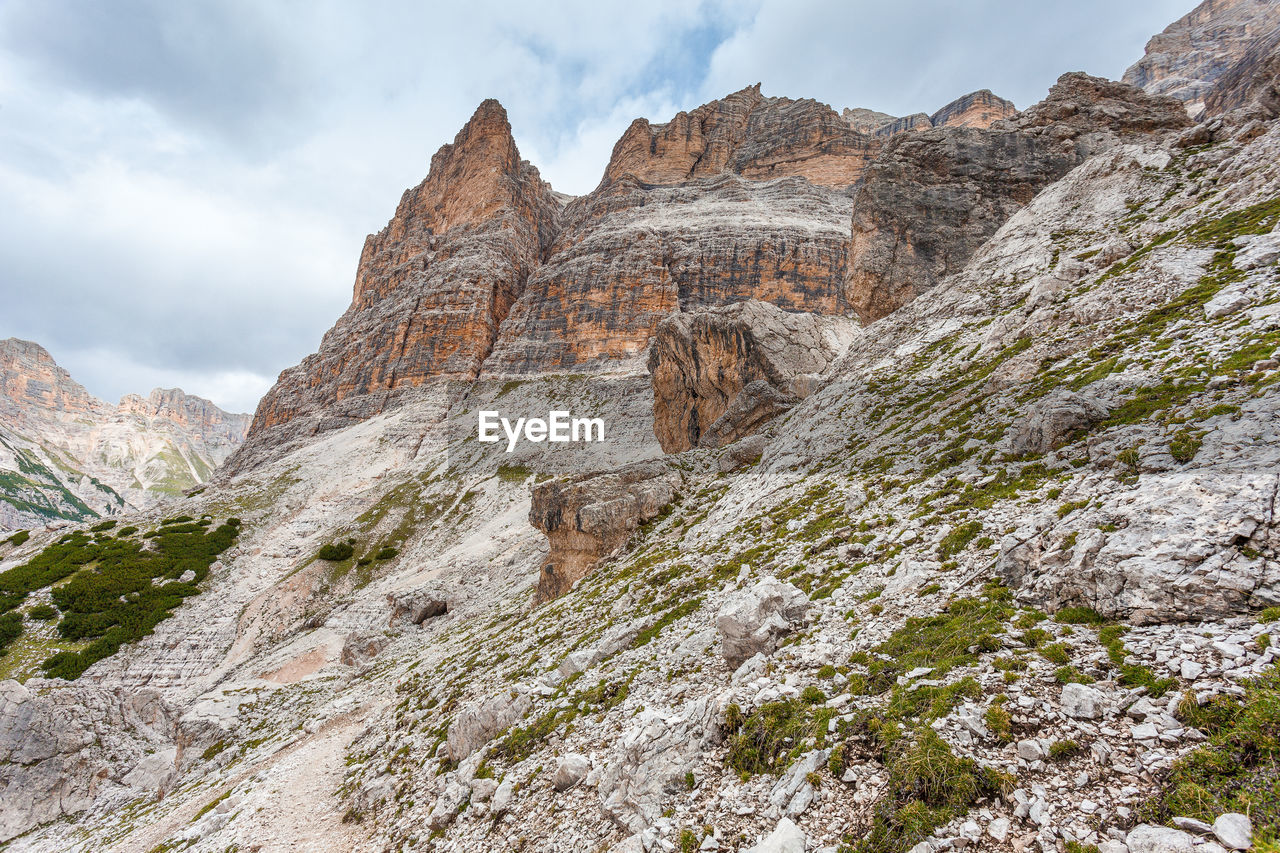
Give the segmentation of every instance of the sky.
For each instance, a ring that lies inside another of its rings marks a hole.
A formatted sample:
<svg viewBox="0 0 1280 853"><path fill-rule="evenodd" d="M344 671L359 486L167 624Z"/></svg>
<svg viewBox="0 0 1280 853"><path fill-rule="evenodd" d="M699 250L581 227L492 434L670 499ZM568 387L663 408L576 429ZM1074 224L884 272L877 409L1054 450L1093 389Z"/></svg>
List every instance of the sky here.
<svg viewBox="0 0 1280 853"><path fill-rule="evenodd" d="M234 411L251 412L280 371L306 356L347 306L364 236L385 226L404 190L423 180L434 150L451 139L483 98L495 97L506 106L519 149L559 191L581 195L597 185L614 142L636 116L658 121L759 81L766 96L812 97L835 107L866 107L897 115L932 111L964 93L985 87L1023 107L1039 100L1062 72L1079 70L1116 79L1141 55L1146 40L1193 7L1193 0L1080 0L1055 4L1008 0L669 0L539 3L480 0L458 3L308 0L0 0L0 336L37 340L90 391L107 400L175 385Z"/></svg>

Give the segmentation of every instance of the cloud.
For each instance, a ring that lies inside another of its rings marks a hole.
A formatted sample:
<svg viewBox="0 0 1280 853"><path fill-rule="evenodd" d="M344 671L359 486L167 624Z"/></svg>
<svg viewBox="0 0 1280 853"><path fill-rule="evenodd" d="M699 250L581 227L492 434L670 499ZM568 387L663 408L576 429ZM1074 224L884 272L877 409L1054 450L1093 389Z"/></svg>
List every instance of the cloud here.
<svg viewBox="0 0 1280 853"><path fill-rule="evenodd" d="M754 82L764 81L766 93L905 112L935 109L961 93L986 86L1024 106L1039 97L1061 71L1080 69L1116 76L1140 55L1143 42L1189 5L1162 0L1106 6L1095 0L1060 6L989 1L890 4L825 0L655 0L642 4L575 0L550 5L483 0L451 5L392 0L360 5L328 0L266 4L243 0L80 2L76 0L12 0L0 6L0 318L0 333L38 340L93 392L110 400L160 384L176 386L244 411L280 370L300 360L346 307L363 237L384 226L403 190L423 179L433 152L455 134L482 98L497 97L507 108L520 149L559 190L582 194L597 185L615 141L636 116L658 121Z"/></svg>

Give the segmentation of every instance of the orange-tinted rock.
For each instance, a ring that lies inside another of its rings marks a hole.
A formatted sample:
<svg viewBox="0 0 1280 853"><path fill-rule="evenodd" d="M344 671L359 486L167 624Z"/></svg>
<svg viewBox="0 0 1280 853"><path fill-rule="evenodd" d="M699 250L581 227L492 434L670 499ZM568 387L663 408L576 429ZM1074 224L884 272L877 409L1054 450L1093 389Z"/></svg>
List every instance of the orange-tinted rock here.
<svg viewBox="0 0 1280 853"><path fill-rule="evenodd" d="M897 119L889 114L864 108L844 108L841 113L841 117L852 127L860 133L871 134L878 128Z"/></svg>
<svg viewBox="0 0 1280 853"><path fill-rule="evenodd" d="M646 184L676 184L729 171L754 179L799 176L828 187L846 187L853 183L878 146L874 139L856 130L830 107L809 99L765 98L757 84L686 113L682 112L665 124L652 124L646 119L636 119L615 146L602 183L608 184L629 175Z"/></svg>
<svg viewBox="0 0 1280 853"><path fill-rule="evenodd" d="M933 126L930 117L924 113L916 113L894 119L877 128L874 132L877 137L887 139L902 133L931 128Z"/></svg>
<svg viewBox="0 0 1280 853"><path fill-rule="evenodd" d="M587 575L599 561L617 551L640 524L656 516L675 499L682 484L680 472L660 459L632 464L609 472L589 474L567 480L549 480L533 487L529 519L531 524L548 536L550 551L541 569L537 593L537 601L544 602L568 592L576 582Z"/></svg>
<svg viewBox="0 0 1280 853"><path fill-rule="evenodd" d="M554 370L639 372L644 369L643 356L658 323L671 313L756 298L788 309L841 314L846 310L841 287L847 256L849 193L833 191L798 178L764 182L747 181L731 173L716 177L671 187L647 187L631 177L621 178L570 204L565 213L566 229L554 245L546 264L531 277L522 297L505 322L497 345L483 368L486 376Z"/></svg>
<svg viewBox="0 0 1280 853"><path fill-rule="evenodd" d="M665 452L673 453L699 446L719 447L750 434L768 420L798 402L791 385L797 375L821 373L846 350L854 334L852 326L841 318L785 312L767 303L751 301L668 317L659 326L647 361L654 393L654 433ZM762 384L744 405L734 408L746 389L758 382Z"/></svg>
<svg viewBox="0 0 1280 853"><path fill-rule="evenodd" d="M1018 111L1012 102L996 96L989 90L983 89L965 95L951 102L929 117L933 126L938 127L949 126L986 128L996 121L1013 116Z"/></svg>
<svg viewBox="0 0 1280 853"><path fill-rule="evenodd" d="M318 352L284 372L260 404L250 432L255 435L304 416L313 430L324 416L334 426L378 413L402 389L416 386L435 376L474 378L495 341L499 327L556 230L561 205L535 168L519 157L503 108L495 101L484 101L451 145L444 145L432 159L430 174L420 185L406 192L386 229L367 238L356 277L352 305L323 339Z"/></svg>

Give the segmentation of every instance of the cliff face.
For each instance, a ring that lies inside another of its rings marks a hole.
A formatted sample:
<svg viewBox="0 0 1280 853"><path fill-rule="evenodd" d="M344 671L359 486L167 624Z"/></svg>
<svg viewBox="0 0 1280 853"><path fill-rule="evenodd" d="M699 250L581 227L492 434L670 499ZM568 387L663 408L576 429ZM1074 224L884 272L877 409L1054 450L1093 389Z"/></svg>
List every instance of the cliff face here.
<svg viewBox="0 0 1280 853"><path fill-rule="evenodd" d="M256 434L303 416L326 414L338 424L378 413L399 390L420 385L430 377L474 378L494 344L500 324L522 292L527 279L555 231L561 205L535 169L519 157L503 107L491 100L483 102L452 144L444 146L433 156L429 175L421 184L405 193L388 227L367 239L359 263L351 307L325 336L317 353L285 372L259 405L250 431Z"/></svg>
<svg viewBox="0 0 1280 853"><path fill-rule="evenodd" d="M1060 178L1094 152L1121 138L1176 129L1191 124L1178 103L1172 99L1149 95L1130 86L1075 73L1062 76L1044 101L986 129L962 126L942 127L894 136L866 173L854 199L846 300L868 322L884 317L931 287L942 277L962 267L981 244L1044 187Z"/></svg>
<svg viewBox="0 0 1280 853"><path fill-rule="evenodd" d="M817 101L767 97L754 85L658 124L638 118L619 139L598 188L563 205L533 167L519 158L505 114L496 102L485 102L453 142L436 153L427 180L406 194L388 227L366 241L351 307L325 337L317 353L287 371L260 404L250 432L257 445L269 446L362 420L398 404L406 391L435 378L496 378L555 372L640 375L657 325L669 315L755 299L789 311L876 319L903 304L967 261L974 249L1043 186L1119 135L1161 130L1187 123L1177 102L1080 75L1067 75L1045 102L1012 119L1013 105L985 90L967 94L932 114L899 119L865 110L840 114ZM247 454L230 466L254 465Z"/></svg>
<svg viewBox="0 0 1280 853"><path fill-rule="evenodd" d="M147 398L128 394L114 407L90 394L38 344L11 338L0 342L0 529L34 526L54 518L81 519L140 507L207 481L214 470L243 442L250 421L247 415L226 413L210 402L175 389L154 389Z"/></svg>
<svg viewBox="0 0 1280 853"><path fill-rule="evenodd" d="M657 329L648 362L654 393L654 432L665 452L678 452L701 445L715 447L744 436L772 416L798 402L797 377L823 373L844 351L855 333L851 325L841 318L785 312L768 303L751 301L668 317ZM732 409L734 403L753 383L764 383L754 394L746 394L740 414Z"/></svg>
<svg viewBox="0 0 1280 853"><path fill-rule="evenodd" d="M1252 117L1264 120L1280 115L1280 26L1269 33L1254 40L1241 57L1219 76L1205 97L1205 110L1210 115L1219 115L1235 109L1249 109L1254 113Z"/></svg>
<svg viewBox="0 0 1280 853"><path fill-rule="evenodd" d="M1280 5L1270 0L1206 0L1189 13L1149 40L1143 57L1126 71L1122 81L1154 93L1167 95L1187 103L1187 110L1193 114L1199 112L1214 82L1248 51L1253 41L1280 26Z"/></svg>

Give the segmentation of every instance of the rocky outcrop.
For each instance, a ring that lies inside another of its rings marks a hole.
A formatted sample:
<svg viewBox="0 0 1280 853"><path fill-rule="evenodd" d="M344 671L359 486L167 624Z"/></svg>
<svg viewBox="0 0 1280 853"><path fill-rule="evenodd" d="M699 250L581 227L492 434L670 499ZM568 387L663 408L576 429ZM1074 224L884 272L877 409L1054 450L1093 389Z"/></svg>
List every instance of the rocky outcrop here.
<svg viewBox="0 0 1280 853"><path fill-rule="evenodd" d="M635 463L610 472L583 475L566 481L552 480L534 486L529 517L530 523L546 535L550 544L550 551L541 568L537 594L539 601L548 601L565 593L601 560L619 549L640 524L655 517L676 499L682 481L679 471L660 460Z"/></svg>
<svg viewBox="0 0 1280 853"><path fill-rule="evenodd" d="M636 119L615 146L602 183L608 184L628 175L645 184L671 185L728 171L757 181L783 177L802 177L815 184L836 188L850 186L879 146L868 135L859 132L831 108L810 99L769 98L762 95L759 83L687 113L681 112L666 124L652 124L646 119Z"/></svg>
<svg viewBox="0 0 1280 853"><path fill-rule="evenodd" d="M85 810L104 789L120 786L133 789L133 796L154 794L174 772L175 751L170 743L175 733L168 706L149 690L119 693L93 688L57 689L45 692L6 679L0 683L0 792L5 806L0 811L0 843L6 842L37 825Z"/></svg>
<svg viewBox="0 0 1280 853"><path fill-rule="evenodd" d="M1064 389L1059 389L1040 401L1015 424L1011 445L1012 452L1017 455L1042 454L1050 451L1078 430L1084 430L1106 417L1108 409L1102 402L1081 394Z"/></svg>
<svg viewBox="0 0 1280 853"><path fill-rule="evenodd" d="M697 446L722 446L754 431L764 422L797 402L791 383L800 375L821 373L844 352L856 333L850 323L840 318L788 312L757 300L690 313L674 314L662 322L655 335L648 362L654 393L654 431L665 452L677 452Z"/></svg>
<svg viewBox="0 0 1280 853"><path fill-rule="evenodd" d="M1280 5L1268 0L1205 0L1189 13L1149 40L1143 57L1124 73L1123 81L1152 93L1170 96L1186 103L1189 113L1197 113L1217 80L1249 51L1254 40L1280 26Z"/></svg>
<svg viewBox="0 0 1280 853"><path fill-rule="evenodd" d="M935 285L940 278L961 268L984 241L1041 189L1066 174L1089 155L1120 138L1186 127L1190 122L1176 100L1146 94L1130 86L1073 72L1060 78L1046 99L1012 118L994 123L990 128L944 127L895 136L868 169L855 197L846 299L866 322L881 318Z"/></svg>
<svg viewBox="0 0 1280 853"><path fill-rule="evenodd" d="M208 481L213 471L243 442L249 416L224 412L208 400L173 389L154 389L149 396L125 395L116 407L91 395L38 344L15 339L0 341L0 472L10 473L0 483L0 529L33 526L52 519L78 520L143 506Z"/></svg>
<svg viewBox="0 0 1280 853"><path fill-rule="evenodd" d="M1280 25L1269 33L1254 40L1242 56L1219 76L1205 97L1205 112L1212 116L1239 109L1247 109L1250 117L1266 121L1280 115Z"/></svg>
<svg viewBox="0 0 1280 853"><path fill-rule="evenodd" d="M852 127L860 133L870 134L880 127L895 120L895 116L885 113L863 108L844 108L841 113L841 117Z"/></svg>
<svg viewBox="0 0 1280 853"><path fill-rule="evenodd" d="M519 157L503 107L493 100L483 102L457 136L434 155L427 179L404 194L394 217L382 231L367 238L357 272L351 306L322 340L318 352L284 373L260 403L251 428L253 436L303 418L297 429L314 431L327 415L327 429L381 412L403 389L415 387L434 377L474 378L493 346L501 324L556 231L561 204L535 168Z"/></svg>
<svg viewBox="0 0 1280 853"><path fill-rule="evenodd" d="M946 105L929 117L933 127L949 126L986 128L997 121L1013 116L1018 111L1012 102L994 95L990 90L983 89L962 96Z"/></svg>
<svg viewBox="0 0 1280 853"><path fill-rule="evenodd" d="M846 310L840 283L847 259L849 196L794 177L761 183L722 173L717 177L672 187L650 187L626 176L571 204L565 213L566 228L502 328L502 334L484 369L488 377L557 370L640 373L644 368L644 353L660 321L669 314L748 299L764 300L788 309L836 315Z"/></svg>
<svg viewBox="0 0 1280 853"><path fill-rule="evenodd" d="M765 578L749 588L735 593L723 604L716 617L716 626L720 639L722 654L730 668L735 668L754 655L771 655L776 649L779 641L802 626L809 600L804 592L792 585L773 578Z"/></svg>
<svg viewBox="0 0 1280 853"><path fill-rule="evenodd" d="M961 96L932 114L916 113L898 118L889 117L869 131L879 138L887 139L902 133L943 126L984 128L999 120L1013 116L1017 111L1013 103L995 95L989 90L983 89ZM871 116L858 115L859 120L865 124ZM846 110L846 117L852 111Z"/></svg>
<svg viewBox="0 0 1280 853"><path fill-rule="evenodd" d="M907 132L930 128L934 126L928 114L922 113L916 113L895 119L875 129L875 136L885 139Z"/></svg>

